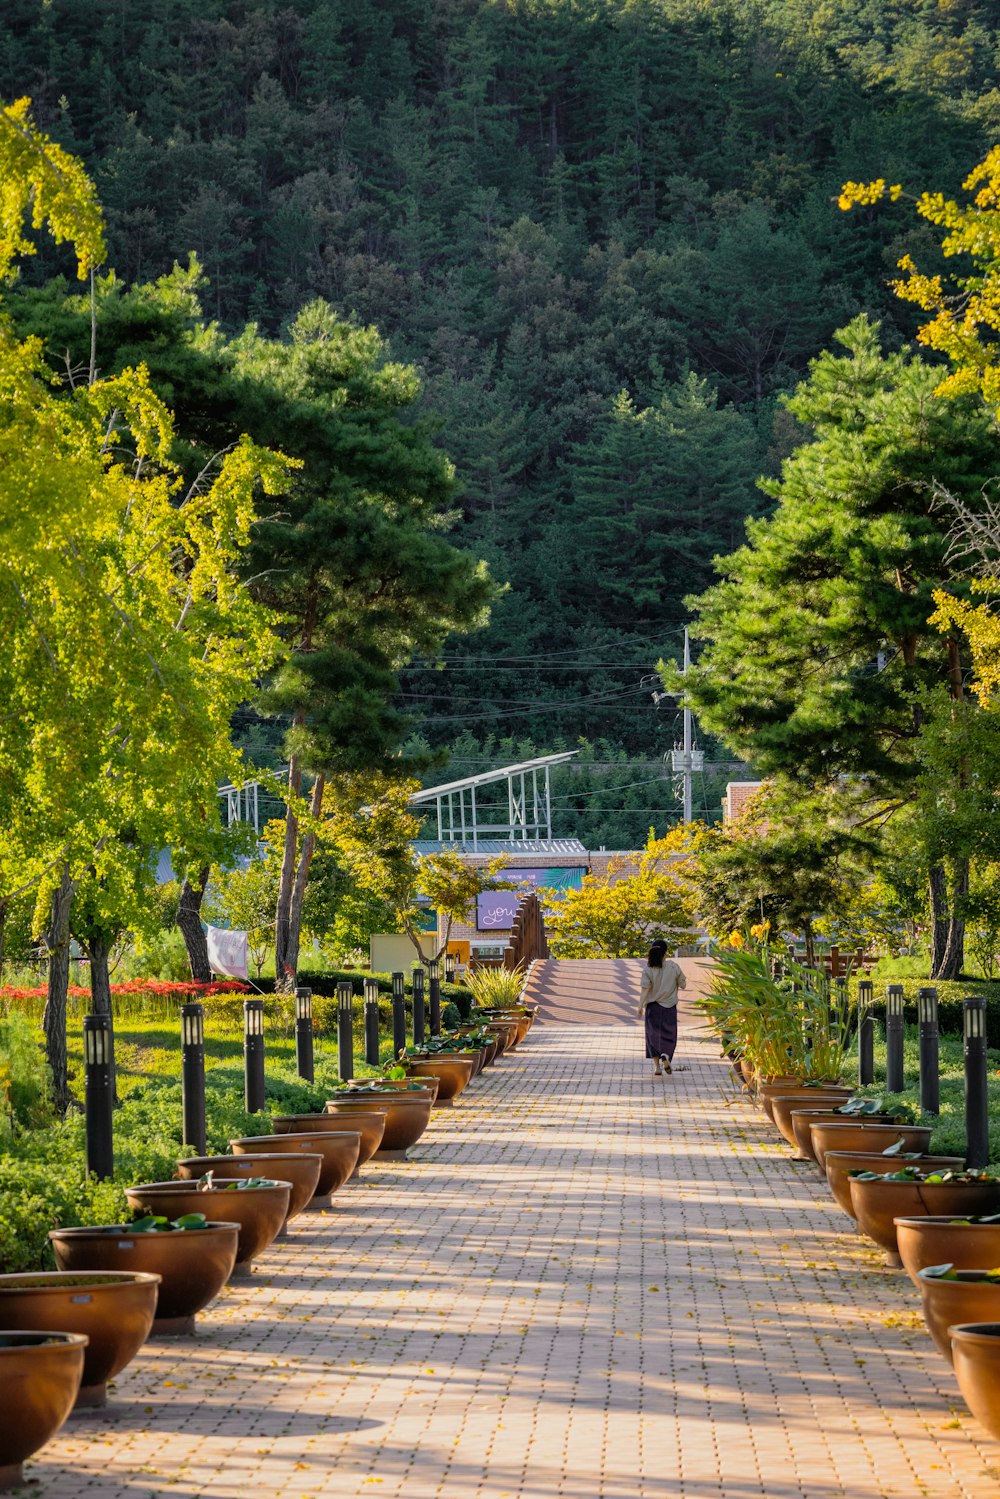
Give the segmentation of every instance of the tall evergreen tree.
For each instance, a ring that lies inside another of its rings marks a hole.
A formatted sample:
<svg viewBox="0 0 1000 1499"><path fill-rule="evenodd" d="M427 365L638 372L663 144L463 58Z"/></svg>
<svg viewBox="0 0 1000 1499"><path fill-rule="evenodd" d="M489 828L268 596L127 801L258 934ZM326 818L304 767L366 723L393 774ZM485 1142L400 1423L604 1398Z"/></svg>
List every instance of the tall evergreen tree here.
<svg viewBox="0 0 1000 1499"><path fill-rule="evenodd" d="M946 584L961 597L964 584L949 565L947 524L935 510L934 483L942 484L972 506L982 502L982 488L1000 464L1000 445L986 413L972 401L948 401L934 395L939 374L908 353L881 354L877 327L860 317L837 336L846 353L823 353L787 406L815 435L784 464L780 480L763 486L779 504L772 518L748 523L749 543L719 564L723 580L692 602L705 648L691 681L691 701L702 722L754 763L762 775L780 774L806 787L828 786L844 775L862 781L883 817L914 803L921 773L921 739L927 723L929 699L963 691L959 641L931 625L934 589ZM952 848L948 859L928 853L927 873L934 930L933 976L954 977L962 962L961 898L967 886L968 857Z"/></svg>

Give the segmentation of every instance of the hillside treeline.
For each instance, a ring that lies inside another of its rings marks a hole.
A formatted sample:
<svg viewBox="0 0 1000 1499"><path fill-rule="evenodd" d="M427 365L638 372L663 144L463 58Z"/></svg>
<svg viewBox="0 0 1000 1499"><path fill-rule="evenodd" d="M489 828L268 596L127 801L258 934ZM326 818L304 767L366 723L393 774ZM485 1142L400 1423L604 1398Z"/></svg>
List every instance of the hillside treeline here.
<svg viewBox="0 0 1000 1499"><path fill-rule="evenodd" d="M645 756L669 748L672 718L653 707L646 678L659 656L677 651L685 597L709 584L713 557L739 545L744 517L766 505L755 484L802 436L778 402L839 326L864 309L882 318L890 346L914 330L885 287L895 258L891 214L917 253L906 205L844 217L834 203L841 181L872 176L952 192L1000 128L996 5L968 0L822 4L817 0L287 0L7 0L0 18L0 94L33 96L37 120L86 161L109 215L111 263L125 280L151 281L194 250L204 268L203 310L231 333L250 320L277 336L311 297L380 327L397 357L416 362L458 475L459 537L510 584L487 631L453 643L445 670L408 670L401 704L431 718L421 732L436 745L463 734L608 741ZM38 256L35 278L62 269L54 257Z"/></svg>

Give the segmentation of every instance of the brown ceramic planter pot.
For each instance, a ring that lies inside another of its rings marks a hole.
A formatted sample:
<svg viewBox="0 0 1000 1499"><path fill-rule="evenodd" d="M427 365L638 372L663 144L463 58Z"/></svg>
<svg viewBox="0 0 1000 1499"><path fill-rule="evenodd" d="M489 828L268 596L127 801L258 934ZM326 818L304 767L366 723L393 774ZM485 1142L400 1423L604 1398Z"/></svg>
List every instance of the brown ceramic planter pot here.
<svg viewBox="0 0 1000 1499"><path fill-rule="evenodd" d="M152 1335L194 1332L194 1317L217 1296L230 1277L236 1260L239 1226L236 1221L216 1221L201 1229L130 1234L128 1225L60 1229L49 1232L58 1269L75 1273L106 1270L143 1272L160 1275L161 1279Z"/></svg>
<svg viewBox="0 0 1000 1499"><path fill-rule="evenodd" d="M289 1207L291 1184L287 1181L274 1180L268 1187L241 1188L240 1178L230 1178L234 1189L226 1190L228 1184L224 1178L218 1178L212 1188L205 1190L188 1181L176 1181L142 1184L126 1189L126 1198L133 1211L163 1215L172 1220L195 1212L240 1224L237 1255L233 1274L248 1274L252 1262L271 1245L283 1226Z"/></svg>
<svg viewBox="0 0 1000 1499"><path fill-rule="evenodd" d="M878 1152L827 1150L824 1162L825 1172L830 1189L839 1206L851 1217L855 1216L850 1188L851 1180L850 1172L859 1170L886 1175L900 1169L901 1164L912 1165L922 1171L949 1170L961 1170L964 1166L964 1158L929 1156L921 1156L918 1160L902 1163L896 1158L887 1157Z"/></svg>
<svg viewBox="0 0 1000 1499"><path fill-rule="evenodd" d="M129 1364L149 1336L156 1309L160 1275L122 1272L90 1272L77 1275L60 1272L10 1274L0 1276L0 1328L77 1333L89 1339L85 1350L81 1386L75 1402L77 1408L103 1406L107 1400L106 1383Z"/></svg>
<svg viewBox="0 0 1000 1499"><path fill-rule="evenodd" d="M484 1065L485 1053L477 1048L469 1050L459 1050L434 1053L427 1057L417 1057L413 1060L452 1060L467 1061L472 1064L472 1069L470 1081L478 1075Z"/></svg>
<svg viewBox="0 0 1000 1499"><path fill-rule="evenodd" d="M898 1251L904 1267L916 1286L918 1271L930 1266L950 1263L957 1269L972 1269L991 1268L1000 1264L1000 1224L959 1224L950 1215L918 1218L896 1218Z"/></svg>
<svg viewBox="0 0 1000 1499"><path fill-rule="evenodd" d="M436 1086L416 1092L406 1092L404 1083L397 1088L384 1088L386 1113L383 1134L376 1154L388 1154L406 1151L419 1140L427 1128L438 1092L437 1079L428 1079Z"/></svg>
<svg viewBox="0 0 1000 1499"><path fill-rule="evenodd" d="M850 1090L839 1088L814 1089L772 1094L769 1100L771 1107L770 1117L787 1143L794 1146L795 1140L791 1117L793 1109L809 1107L815 1100L817 1105L828 1103L846 1102L851 1095Z"/></svg>
<svg viewBox="0 0 1000 1499"><path fill-rule="evenodd" d="M295 1218L301 1213L316 1194L322 1163L320 1157L312 1153L248 1153L239 1155L195 1157L177 1160L178 1172L181 1180L196 1180L211 1171L221 1179L260 1177L287 1181L291 1186L286 1222Z"/></svg>
<svg viewBox="0 0 1000 1499"><path fill-rule="evenodd" d="M757 1080L755 1100L773 1123L772 1098L781 1094L788 1095L797 1094L803 1092L803 1081L802 1077L783 1076L764 1080ZM816 1099L815 1090L806 1090L806 1101L801 1107L808 1107L812 1104L818 1105L821 1100Z"/></svg>
<svg viewBox="0 0 1000 1499"><path fill-rule="evenodd" d="M836 1113L836 1106L821 1108L793 1108L790 1117L796 1148L800 1156L811 1160L818 1165L818 1161L811 1142L810 1126L813 1121L830 1120L840 1117Z"/></svg>
<svg viewBox="0 0 1000 1499"><path fill-rule="evenodd" d="M1000 1209L1000 1184L993 1182L977 1183L948 1183L865 1181L853 1178L850 1187L855 1213L860 1229L886 1250L893 1265L900 1265L895 1224L896 1217L956 1216L987 1214Z"/></svg>
<svg viewBox="0 0 1000 1499"><path fill-rule="evenodd" d="M317 1205L322 1207L324 1199L341 1188L357 1167L362 1137L359 1129L340 1128L314 1131L310 1133L290 1133L272 1136L248 1137L229 1141L235 1156L251 1155L263 1149L280 1153L316 1155L320 1164L313 1200L318 1200Z"/></svg>
<svg viewBox="0 0 1000 1499"><path fill-rule="evenodd" d="M1000 1441L1000 1323L981 1323L952 1325L949 1329L955 1374L961 1391L972 1413L991 1437Z"/></svg>
<svg viewBox="0 0 1000 1499"><path fill-rule="evenodd" d="M23 1483L23 1462L47 1443L61 1427L73 1408L81 1382L87 1340L85 1336L68 1332L14 1331L0 1333L0 1411L4 1412L0 1432L0 1489L12 1488Z"/></svg>
<svg viewBox="0 0 1000 1499"><path fill-rule="evenodd" d="M497 1047L496 1060L503 1056L508 1047L512 1035L516 1036L516 1025L511 1025L505 1022L497 1021L488 1021L485 1028L497 1037Z"/></svg>
<svg viewBox="0 0 1000 1499"><path fill-rule="evenodd" d="M278 1116L273 1120L277 1133L313 1133L322 1131L357 1130L361 1136L359 1154L355 1170L366 1164L376 1152L384 1135L388 1103L370 1096L353 1102L339 1095L335 1099L327 1100L324 1113L290 1116Z"/></svg>
<svg viewBox="0 0 1000 1499"><path fill-rule="evenodd" d="M472 1073L472 1061L457 1058L447 1059L422 1060L415 1059L406 1064L410 1073L418 1077L423 1076L438 1077L439 1083L438 1104L449 1103L461 1094L470 1080Z"/></svg>
<svg viewBox="0 0 1000 1499"><path fill-rule="evenodd" d="M917 1283L921 1293L924 1318L932 1338L939 1351L952 1363L952 1348L948 1328L954 1324L981 1322L995 1322L1000 1316L1000 1285L973 1278L981 1273L981 1269L957 1271L958 1279L953 1281L928 1277L925 1270L918 1273Z"/></svg>
<svg viewBox="0 0 1000 1499"><path fill-rule="evenodd" d="M931 1127L907 1125L893 1125L822 1119L811 1124L810 1134L817 1161L823 1168L827 1151L867 1151L875 1153L893 1145L901 1136L905 1142L903 1149L906 1153L927 1152L932 1132Z"/></svg>

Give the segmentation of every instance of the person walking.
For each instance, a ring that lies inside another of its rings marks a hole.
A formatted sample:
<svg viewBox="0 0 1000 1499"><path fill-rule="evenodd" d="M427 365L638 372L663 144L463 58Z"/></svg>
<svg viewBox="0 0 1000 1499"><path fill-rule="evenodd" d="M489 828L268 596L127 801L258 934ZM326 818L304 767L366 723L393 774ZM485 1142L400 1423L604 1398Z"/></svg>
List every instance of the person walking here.
<svg viewBox="0 0 1000 1499"><path fill-rule="evenodd" d="M678 1028L677 1005L680 991L686 984L684 972L674 960L666 957L666 943L658 938L651 946L641 980L639 1016L645 1020L646 1056L654 1061L654 1076L672 1073L672 1059L676 1048Z"/></svg>

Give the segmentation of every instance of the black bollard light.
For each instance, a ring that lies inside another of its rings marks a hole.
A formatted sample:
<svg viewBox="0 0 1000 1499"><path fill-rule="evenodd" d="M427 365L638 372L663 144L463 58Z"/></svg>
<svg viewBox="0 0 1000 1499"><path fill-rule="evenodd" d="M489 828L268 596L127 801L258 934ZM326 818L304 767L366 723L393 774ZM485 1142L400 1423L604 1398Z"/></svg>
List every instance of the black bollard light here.
<svg viewBox="0 0 1000 1499"><path fill-rule="evenodd" d="M412 1025L414 1046L419 1046L423 1044L425 1037L425 1007L424 970L422 965L415 965L412 972L412 990L413 1018Z"/></svg>
<svg viewBox="0 0 1000 1499"><path fill-rule="evenodd" d="M889 984L887 988L886 1039L886 1088L889 1093L898 1093L904 1090L904 1057L903 1053L904 1033L904 991L901 985Z"/></svg>
<svg viewBox="0 0 1000 1499"><path fill-rule="evenodd" d="M393 1057L395 1060L406 1048L405 975L400 971L394 971L391 976L392 986L392 1013Z"/></svg>
<svg viewBox="0 0 1000 1499"><path fill-rule="evenodd" d="M874 1064L874 1023L872 1012L874 989L872 981L868 979L861 979L858 984L858 1081L860 1086L872 1085L875 1081Z"/></svg>
<svg viewBox="0 0 1000 1499"><path fill-rule="evenodd" d="M204 1044L204 1010L200 1002L181 1005L182 1078L183 1143L193 1148L196 1155L205 1155L207 1146Z"/></svg>
<svg viewBox="0 0 1000 1499"><path fill-rule="evenodd" d="M244 1003L245 1108L248 1113L262 1112L265 1106L263 1015L264 1007L262 999L248 999Z"/></svg>
<svg viewBox="0 0 1000 1499"><path fill-rule="evenodd" d="M379 995L377 979L367 977L363 980L364 996L363 1012L364 1016L365 1058L368 1065L377 1066L380 1060L379 1023Z"/></svg>
<svg viewBox="0 0 1000 1499"><path fill-rule="evenodd" d="M440 1035L441 1025L441 1002L439 968L437 959L431 959L429 965L429 1017L430 1031L432 1036Z"/></svg>
<svg viewBox="0 0 1000 1499"><path fill-rule="evenodd" d="M295 1029L297 1072L299 1076L309 1082L314 1082L314 1041L312 989L298 986L294 991L295 999Z"/></svg>
<svg viewBox="0 0 1000 1499"><path fill-rule="evenodd" d="M452 984L456 983L457 965L457 956L452 952L446 952L444 960L445 976L445 983Z"/></svg>
<svg viewBox="0 0 1000 1499"><path fill-rule="evenodd" d="M967 1155L966 1164L970 1170L985 1170L989 1160L989 1129L987 1075L986 1020L986 1000L977 996L964 1000L963 1012Z"/></svg>
<svg viewBox="0 0 1000 1499"><path fill-rule="evenodd" d="M338 1070L341 1081L346 1081L353 1077L354 1067L353 1019L353 1005L354 993L352 981L342 979L337 985Z"/></svg>
<svg viewBox="0 0 1000 1499"><path fill-rule="evenodd" d="M105 1013L84 1016L83 1029L85 1072L86 1165L88 1172L103 1180L112 1179L114 1169L112 1029L111 1017Z"/></svg>
<svg viewBox="0 0 1000 1499"><path fill-rule="evenodd" d="M938 994L935 987L921 987L918 992L919 1044L919 1086L921 1111L933 1114L940 1113Z"/></svg>

